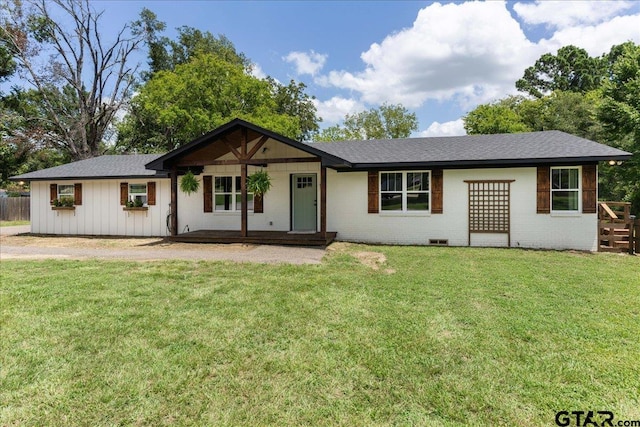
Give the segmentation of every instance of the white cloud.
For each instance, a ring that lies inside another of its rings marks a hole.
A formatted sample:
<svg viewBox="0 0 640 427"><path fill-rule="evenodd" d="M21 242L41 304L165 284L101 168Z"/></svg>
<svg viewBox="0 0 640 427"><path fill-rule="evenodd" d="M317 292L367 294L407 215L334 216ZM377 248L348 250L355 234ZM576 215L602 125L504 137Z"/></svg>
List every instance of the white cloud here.
<svg viewBox="0 0 640 427"><path fill-rule="evenodd" d="M251 66L250 74L254 77L258 78L259 79L265 79L267 76L262 69L259 64L252 63Z"/></svg>
<svg viewBox="0 0 640 427"><path fill-rule="evenodd" d="M441 123L436 121L431 124L426 130L420 132L417 136L424 137L447 136L453 136L466 135L466 133L462 119L456 119L458 120Z"/></svg>
<svg viewBox="0 0 640 427"><path fill-rule="evenodd" d="M603 22L623 11L632 7L632 2L628 1L553 1L546 0L542 1L538 0L532 3L516 3L513 8L520 18L527 24L537 25L542 24L554 28L563 28L580 25L591 25Z"/></svg>
<svg viewBox="0 0 640 427"><path fill-rule="evenodd" d="M283 58L286 62L295 64L297 75L308 74L314 77L324 66L328 55L316 53L312 50L309 52L297 52L299 51L290 52L287 56Z"/></svg>
<svg viewBox="0 0 640 427"><path fill-rule="evenodd" d="M362 111L365 109L364 105L354 99L349 99L336 96L328 100L322 101L315 99L313 101L317 109L317 115L323 119L323 124L327 124L332 125L341 122L344 118L346 114L351 114Z"/></svg>
<svg viewBox="0 0 640 427"><path fill-rule="evenodd" d="M410 108L418 107L427 99L445 100L457 98L463 103L485 99L511 89L526 67L535 61L540 54L525 36L518 23L514 20L503 2L466 3L442 5L435 3L421 10L412 27L386 37L381 43L374 43L361 56L366 68L361 72L333 71L315 80L320 84L361 92L363 101L372 104L379 104L383 102L401 103Z"/></svg>
<svg viewBox="0 0 640 427"><path fill-rule="evenodd" d="M597 25L581 26L572 27L563 29L556 32L548 39L544 39L539 42L540 47L546 52L551 52L555 53L560 47L568 45L574 45L585 49L592 56L599 56L604 53L608 53L613 45L620 44L629 40L640 43L640 13L635 15L619 16Z"/></svg>

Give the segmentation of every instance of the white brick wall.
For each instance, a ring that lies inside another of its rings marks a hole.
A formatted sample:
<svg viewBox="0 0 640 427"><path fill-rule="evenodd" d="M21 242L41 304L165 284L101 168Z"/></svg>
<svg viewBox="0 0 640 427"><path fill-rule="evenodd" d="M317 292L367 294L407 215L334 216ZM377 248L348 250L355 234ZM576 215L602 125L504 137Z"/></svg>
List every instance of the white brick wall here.
<svg viewBox="0 0 640 427"><path fill-rule="evenodd" d="M468 246L468 185L463 180L515 180L511 185L511 247L592 250L597 250L597 214L580 214L573 216L558 216L536 213L536 168L506 168L502 169L445 170L443 176L443 214L423 215L399 215L387 213L367 214L367 172L344 172L328 171L328 231L337 231L340 240L376 243L425 245L429 243L429 239L447 239L451 246ZM507 246L506 235L495 234L472 234L471 244L481 246Z"/></svg>

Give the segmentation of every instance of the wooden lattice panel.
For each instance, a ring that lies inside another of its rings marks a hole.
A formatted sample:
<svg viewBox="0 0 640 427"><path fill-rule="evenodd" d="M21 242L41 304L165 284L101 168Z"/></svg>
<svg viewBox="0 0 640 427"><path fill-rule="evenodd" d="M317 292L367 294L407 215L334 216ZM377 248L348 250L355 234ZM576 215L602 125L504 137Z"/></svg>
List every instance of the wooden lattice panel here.
<svg viewBox="0 0 640 427"><path fill-rule="evenodd" d="M469 233L510 233L510 184L513 180L504 180L502 181L466 181L469 186Z"/></svg>

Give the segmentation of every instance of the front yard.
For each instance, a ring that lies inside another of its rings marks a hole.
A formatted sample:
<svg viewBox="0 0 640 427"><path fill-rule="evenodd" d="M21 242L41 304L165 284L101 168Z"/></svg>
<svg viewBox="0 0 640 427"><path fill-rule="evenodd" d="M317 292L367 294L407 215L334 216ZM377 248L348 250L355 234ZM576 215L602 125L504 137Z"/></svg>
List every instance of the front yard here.
<svg viewBox="0 0 640 427"><path fill-rule="evenodd" d="M321 265L305 266L199 262L37 261L1 261L0 287L0 425L524 425L553 425L556 411L612 411L617 419L640 420L640 257L562 252L459 248L338 246Z"/></svg>

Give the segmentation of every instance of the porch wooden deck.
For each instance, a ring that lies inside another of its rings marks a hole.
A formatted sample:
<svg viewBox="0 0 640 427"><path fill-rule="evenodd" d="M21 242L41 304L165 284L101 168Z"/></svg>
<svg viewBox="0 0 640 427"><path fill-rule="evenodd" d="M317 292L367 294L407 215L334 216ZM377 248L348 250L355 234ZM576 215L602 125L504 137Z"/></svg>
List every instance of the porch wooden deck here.
<svg viewBox="0 0 640 427"><path fill-rule="evenodd" d="M236 243L259 244L281 245L304 246L327 246L334 240L337 234L336 232L327 232L324 238L321 233L293 233L282 231L249 231L247 237L242 237L240 231L218 230L199 230L168 237L169 241L189 243Z"/></svg>

